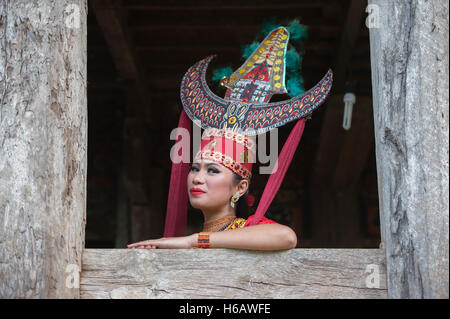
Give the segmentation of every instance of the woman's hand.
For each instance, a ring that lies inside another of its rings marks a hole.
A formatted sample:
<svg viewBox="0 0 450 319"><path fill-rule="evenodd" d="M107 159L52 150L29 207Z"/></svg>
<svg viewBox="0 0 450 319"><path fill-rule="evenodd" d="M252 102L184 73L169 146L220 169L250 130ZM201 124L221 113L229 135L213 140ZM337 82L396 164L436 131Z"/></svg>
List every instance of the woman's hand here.
<svg viewBox="0 0 450 319"><path fill-rule="evenodd" d="M189 236L179 237L165 237L158 239L148 240L135 243L131 244L126 247L129 249L137 249L135 248L142 249L189 249L197 245L197 234L193 234Z"/></svg>

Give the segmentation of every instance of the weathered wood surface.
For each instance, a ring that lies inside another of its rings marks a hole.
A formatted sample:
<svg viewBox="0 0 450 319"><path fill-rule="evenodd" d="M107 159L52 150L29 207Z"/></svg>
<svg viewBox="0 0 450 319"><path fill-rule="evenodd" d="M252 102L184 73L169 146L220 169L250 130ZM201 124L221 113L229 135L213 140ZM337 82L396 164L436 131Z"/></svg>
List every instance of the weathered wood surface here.
<svg viewBox="0 0 450 319"><path fill-rule="evenodd" d="M79 298L79 291L72 281L66 286L68 268L76 280L76 269L81 267L81 257L84 246L84 229L86 210L87 122L87 98L86 89L87 67L86 0L31 1L25 0L1 0L0 5L0 298Z"/></svg>
<svg viewBox="0 0 450 319"><path fill-rule="evenodd" d="M449 298L449 129L449 81L448 1L438 1L370 0L368 4L375 5L374 17L378 14L378 21L372 20L370 32L375 135L380 207L381 231L386 250L389 296L393 298Z"/></svg>
<svg viewBox="0 0 450 319"><path fill-rule="evenodd" d="M81 298L252 298L387 298L385 252L378 249L299 249L277 252L256 252L222 249L200 250L161 250L87 249L84 253L80 288ZM370 280L373 265L379 269L379 288L368 288L366 281L369 281L369 287L377 282Z"/></svg>

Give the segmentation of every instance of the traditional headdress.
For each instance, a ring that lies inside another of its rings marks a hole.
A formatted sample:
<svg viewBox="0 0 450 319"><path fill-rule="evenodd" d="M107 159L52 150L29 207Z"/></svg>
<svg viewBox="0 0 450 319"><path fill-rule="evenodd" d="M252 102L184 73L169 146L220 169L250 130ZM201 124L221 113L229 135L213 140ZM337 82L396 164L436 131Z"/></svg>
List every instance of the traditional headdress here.
<svg viewBox="0 0 450 319"><path fill-rule="evenodd" d="M182 80L180 94L183 107L177 127L190 130L193 121L204 129L200 149L196 155L197 158L204 158L218 162L244 178L250 178L252 165L256 151L255 141L252 137L269 131L292 121L299 120L294 127L284 145L278 159L276 172L271 174L251 223L256 224L263 217L279 188L302 135L306 117L324 103L331 90L333 74L331 68L318 84L303 94L285 101L268 103L273 94L287 93L285 85L285 59L289 33L286 28L280 27L270 32L244 63L230 77L223 79L222 83L227 89L225 97L221 98L211 92L205 80L205 76L208 65L214 56L207 57L189 68ZM170 184L164 236L169 237L182 234L187 224L187 177L189 169L189 163L173 163Z"/></svg>

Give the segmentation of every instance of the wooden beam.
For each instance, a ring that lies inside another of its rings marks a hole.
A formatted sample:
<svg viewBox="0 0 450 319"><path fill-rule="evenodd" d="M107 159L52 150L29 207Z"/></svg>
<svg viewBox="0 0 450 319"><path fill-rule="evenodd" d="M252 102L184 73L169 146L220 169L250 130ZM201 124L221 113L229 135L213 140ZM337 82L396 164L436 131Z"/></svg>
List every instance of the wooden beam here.
<svg viewBox="0 0 450 319"><path fill-rule="evenodd" d="M140 99L141 106L135 110L138 117L141 117L143 110L149 110L151 100L146 87L146 79L142 71L141 64L133 46L130 33L121 16L120 8L111 0L91 0L90 3L96 16L99 25L103 32L104 37L106 41L118 72L121 76L133 82L136 87L138 95Z"/></svg>
<svg viewBox="0 0 450 319"><path fill-rule="evenodd" d="M263 7L259 8L243 6L229 7L220 8L214 7L203 8L197 7L187 7L174 9L166 6L148 10L130 10L130 27L147 26L162 26L166 25L179 26L187 25L208 26L238 26L235 31L239 31L241 27L252 24L258 25L261 30L264 21L271 17L276 17L285 21L296 19L301 14L301 24L309 26L324 24L335 25L341 21L342 17L341 11L335 12L335 15L324 17L322 7L303 8L299 6L292 5L283 7Z"/></svg>
<svg viewBox="0 0 450 319"><path fill-rule="evenodd" d="M377 249L298 249L276 252L243 251L227 249L194 250L129 250L87 249L84 253L81 281L81 298L146 298L202 299L207 298L262 298L306 299L323 298L387 298L385 259L384 251Z"/></svg>
<svg viewBox="0 0 450 319"><path fill-rule="evenodd" d="M141 4L131 3L132 4L125 3L123 6L130 10L144 11L151 11L159 13L176 12L185 13L187 16L190 13L196 14L197 13L209 15L219 10L226 17L227 13L240 11L245 13L245 15L251 14L257 11L288 10L323 9L323 4L318 2L311 2L287 4L275 3L276 4L259 3L256 5L252 5L241 3L238 5L231 5L227 4L223 5L215 5L215 3L208 2L206 6L192 5L182 5L176 4L171 6L156 4L156 6L153 1L151 2L146 2Z"/></svg>
<svg viewBox="0 0 450 319"><path fill-rule="evenodd" d="M347 15L341 36L341 38L334 65L334 70L333 93L342 93L345 88L345 83L347 79L347 73L350 66L353 50L357 41L361 28L365 13L365 9L367 5L367 0L351 0L348 8Z"/></svg>
<svg viewBox="0 0 450 319"><path fill-rule="evenodd" d="M380 204L381 233L386 248L389 294L390 298L449 298L449 96L449 44L448 40L449 10L449 1L398 1L370 0L370 4L375 5L379 13L379 26L370 29L373 95L377 168Z"/></svg>
<svg viewBox="0 0 450 319"><path fill-rule="evenodd" d="M167 0L153 0L150 2L147 0L127 0L127 5L134 8L138 9L142 8L143 9L150 7L159 6L165 6L168 4ZM183 6L188 7L196 7L201 8L206 6L207 8L215 4L208 0L196 0L194 1L182 1L183 5L177 4L173 4L177 7ZM271 6L282 5L286 1L272 0L267 0L262 3L260 2L251 1L248 7L252 3L256 3L263 6ZM240 5L247 6L240 0L228 0L226 3L222 2L217 3L217 7L223 4L225 6L234 6L238 7ZM309 0L298 0L294 3L301 5L310 6L319 4L323 5L324 1L320 1L312 2ZM342 2L341 0L326 0L327 5L328 3L334 4ZM173 0L169 3L172 5Z"/></svg>
<svg viewBox="0 0 450 319"><path fill-rule="evenodd" d="M135 35L134 39L137 46L143 46L152 43L159 45L173 45L173 39L177 39L178 45L203 45L207 38L210 45L242 46L243 44L250 43L261 29L261 24L239 26L239 32L236 32L236 25L199 26L190 24L175 26L170 25L164 26L134 26ZM317 40L324 39L332 40L339 35L340 27L336 25L317 25L315 26L308 26L308 36Z"/></svg>
<svg viewBox="0 0 450 319"><path fill-rule="evenodd" d="M164 52L155 50L141 56L149 61L143 64L143 72L145 72L148 78L152 77L157 78L166 76L172 73L178 72L178 76L182 76L176 82L180 82L181 78L190 66L207 56L213 54L218 54L217 58L212 63L209 70L214 70L217 66L230 65L237 68L242 62L241 55L238 50L234 51L232 55L222 51L197 50L197 54L183 54L183 50L181 52L171 51ZM310 81L315 85L323 75L323 70L325 66L323 61L329 59L330 55L325 53L318 55L305 55L306 65L302 67L302 72L305 79L308 75L308 72L313 70L315 75ZM104 77L108 77L112 80L122 81L125 87L130 82L113 75L109 76L108 68L110 65L104 58L103 54L99 54L89 60L94 64L90 69L95 73L89 77L89 82L94 82L97 78ZM362 71L361 75L356 75L355 80L360 80L363 74L367 79L367 73L370 69L370 63L365 64L360 64ZM158 70L158 73L149 73L148 70Z"/></svg>
<svg viewBox="0 0 450 319"><path fill-rule="evenodd" d="M239 47L229 45L225 46L216 45L214 46L205 45L201 46L179 46L174 43L171 45L156 46L149 44L144 44L135 47L137 52L140 53L151 52L149 53L170 52L168 53L176 52L179 54L186 54L196 56L201 56L204 54L210 54L216 52L222 52L232 54L236 52L242 53ZM305 51L309 52L311 51L323 54L327 52L334 52L334 45L326 41L319 41L321 42L307 43L305 45ZM89 52L103 52L108 49L102 44L89 44ZM360 43L357 48L357 52L369 52L368 41L365 43Z"/></svg>
<svg viewBox="0 0 450 319"><path fill-rule="evenodd" d="M90 3L92 7L99 26L102 31L115 64L118 71L121 75L129 79L135 79L139 76L134 53L131 44L131 40L125 26L123 24L118 12L119 8L116 7L111 0L92 0Z"/></svg>

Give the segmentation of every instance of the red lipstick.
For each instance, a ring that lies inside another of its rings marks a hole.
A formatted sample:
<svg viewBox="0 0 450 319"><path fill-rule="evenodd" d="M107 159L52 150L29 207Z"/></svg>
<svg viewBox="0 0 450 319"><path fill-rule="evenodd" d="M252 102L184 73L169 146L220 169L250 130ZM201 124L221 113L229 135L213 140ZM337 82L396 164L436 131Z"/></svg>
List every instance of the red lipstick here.
<svg viewBox="0 0 450 319"><path fill-rule="evenodd" d="M195 188L191 188L190 190L190 193L193 195L200 195L205 193L206 192L198 188L193 187Z"/></svg>

